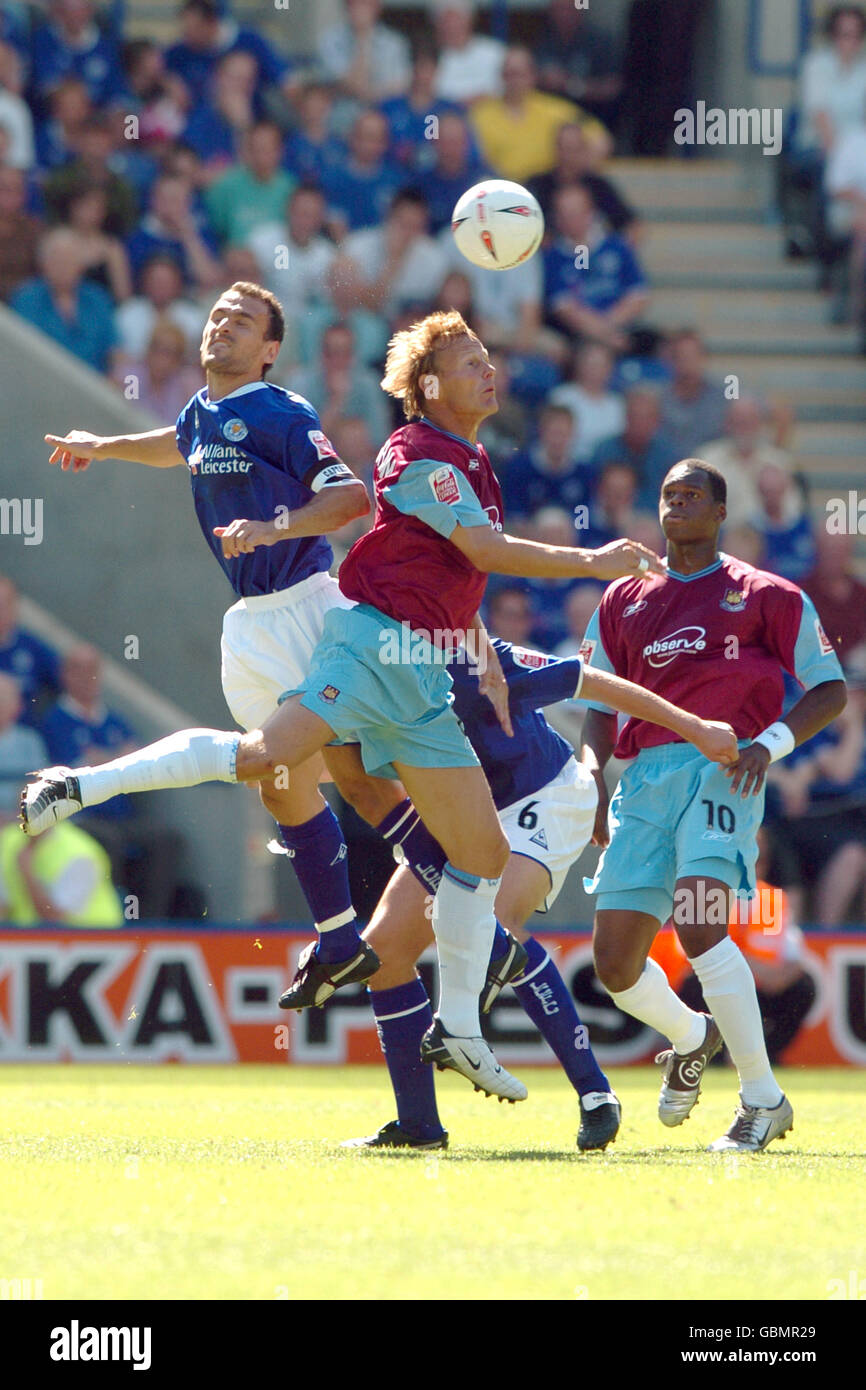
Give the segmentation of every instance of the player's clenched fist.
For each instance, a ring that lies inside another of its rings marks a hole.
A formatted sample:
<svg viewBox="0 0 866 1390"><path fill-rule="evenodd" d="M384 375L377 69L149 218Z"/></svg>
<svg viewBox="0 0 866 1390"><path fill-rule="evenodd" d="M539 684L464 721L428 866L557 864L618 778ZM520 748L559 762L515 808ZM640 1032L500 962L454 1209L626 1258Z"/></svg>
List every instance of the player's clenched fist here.
<svg viewBox="0 0 866 1390"><path fill-rule="evenodd" d="M260 545L273 545L280 537L272 523L245 519L236 519L225 527L214 527L214 534L221 539L224 558L236 558L241 555L251 553ZM281 535L285 538L285 530Z"/></svg>
<svg viewBox="0 0 866 1390"><path fill-rule="evenodd" d="M666 572L658 555L647 547L638 542L624 539L614 541L589 553L592 576L602 580L611 580L627 576L640 576L649 572L662 574Z"/></svg>
<svg viewBox="0 0 866 1390"><path fill-rule="evenodd" d="M724 722L703 720L699 719L694 733L690 736L692 741L706 758L727 768L737 764L740 755L736 736L731 726Z"/></svg>
<svg viewBox="0 0 866 1390"><path fill-rule="evenodd" d="M106 442L100 437L81 430L74 430L62 437L45 434L45 442L55 446L48 463L54 464L59 462L62 470L82 471L87 468L92 459L105 456Z"/></svg>

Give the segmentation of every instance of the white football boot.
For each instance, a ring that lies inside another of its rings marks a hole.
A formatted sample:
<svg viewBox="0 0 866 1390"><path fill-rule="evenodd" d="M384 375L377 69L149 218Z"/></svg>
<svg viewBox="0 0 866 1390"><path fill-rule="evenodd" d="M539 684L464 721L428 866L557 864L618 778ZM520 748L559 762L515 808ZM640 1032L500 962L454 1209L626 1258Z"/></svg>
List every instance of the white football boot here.
<svg viewBox="0 0 866 1390"><path fill-rule="evenodd" d="M422 1060L435 1065L439 1070L452 1069L471 1082L476 1090L512 1103L524 1100L528 1094L526 1086L500 1066L486 1041L481 1037L456 1037L447 1033L437 1017L422 1039L420 1051Z"/></svg>
<svg viewBox="0 0 866 1390"><path fill-rule="evenodd" d="M50 827L67 819L82 809L80 786L71 768L57 766L41 770L36 776L36 780L24 786L19 799L19 816L21 827L26 835L37 836Z"/></svg>

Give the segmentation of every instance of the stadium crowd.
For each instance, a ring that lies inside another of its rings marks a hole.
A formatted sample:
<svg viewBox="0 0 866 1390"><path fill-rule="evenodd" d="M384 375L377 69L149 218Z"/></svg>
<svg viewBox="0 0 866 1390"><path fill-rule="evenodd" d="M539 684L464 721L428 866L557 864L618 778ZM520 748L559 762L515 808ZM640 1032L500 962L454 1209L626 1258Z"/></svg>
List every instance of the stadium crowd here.
<svg viewBox="0 0 866 1390"><path fill-rule="evenodd" d="M866 668L866 606L847 539L816 532L791 447L792 414L783 402L729 396L710 370L699 327L661 334L652 327L652 288L641 258L642 225L606 163L611 153L672 154L672 112L687 99L700 6L695 0L633 0L624 32L613 34L570 0L549 0L540 41L531 48L493 38L471 0L432 0L427 28L413 44L389 22L381 0L345 0L343 22L322 34L316 54L300 58L242 23L223 0L182 0L169 45L124 36L123 5L55 0L50 5L0 4L0 294L7 304L165 423L203 382L197 347L213 294L239 278L264 283L285 305L289 336L269 379L311 398L340 455L368 482L375 452L398 421L378 384L389 335L437 306L458 307L492 352L501 409L482 434L502 484L510 529L535 539L595 546L624 534L659 548L658 484L674 460L696 454L722 468L730 491L725 550L804 585L857 684ZM848 312L860 315L866 248L866 18L857 6L834 10L824 43L806 57L795 156L786 155L780 202L790 218L801 217L811 239L802 249L848 266ZM858 911L866 880L866 696L860 695L832 729L773 770L772 826L780 882L813 886L813 913L826 926ZM491 174L526 183L542 205L548 230L541 254L504 276L483 272L459 257L450 234L450 210L465 188ZM580 581L521 583L492 578L487 619L498 635L560 654L577 652L600 590ZM40 726L26 688L23 719L47 737L51 761L65 760L51 716ZM0 669L17 677L14 639L0 631ZM666 33L675 31L676 62L659 68ZM55 664L45 669L55 696L63 679ZM358 524L336 539L342 554L358 533ZM117 720L111 748L131 736Z"/></svg>

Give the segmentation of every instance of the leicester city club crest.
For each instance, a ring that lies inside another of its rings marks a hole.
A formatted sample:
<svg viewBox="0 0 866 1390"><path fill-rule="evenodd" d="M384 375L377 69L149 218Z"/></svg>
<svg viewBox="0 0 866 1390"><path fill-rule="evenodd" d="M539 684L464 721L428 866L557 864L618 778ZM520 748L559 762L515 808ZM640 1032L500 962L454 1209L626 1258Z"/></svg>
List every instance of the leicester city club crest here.
<svg viewBox="0 0 866 1390"><path fill-rule="evenodd" d="M243 420L236 417L226 422L223 426L222 431L225 438L233 443L237 443L243 440L248 434L248 428Z"/></svg>

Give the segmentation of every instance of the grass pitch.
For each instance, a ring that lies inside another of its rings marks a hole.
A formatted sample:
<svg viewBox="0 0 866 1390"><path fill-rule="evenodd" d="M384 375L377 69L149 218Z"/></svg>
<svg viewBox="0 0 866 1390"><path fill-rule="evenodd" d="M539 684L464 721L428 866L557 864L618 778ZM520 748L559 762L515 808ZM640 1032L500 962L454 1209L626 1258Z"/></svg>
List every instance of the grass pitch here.
<svg viewBox="0 0 866 1390"><path fill-rule="evenodd" d="M736 1097L735 1073L711 1068L700 1105L682 1129L664 1130L655 1116L656 1069L622 1069L610 1076L625 1106L620 1139L602 1156L576 1153L576 1099L557 1071L524 1069L531 1098L514 1108L483 1100L456 1076L439 1078L440 1109L453 1141L447 1154L359 1153L339 1149L340 1139L371 1132L394 1115L381 1068L324 1069L239 1066L226 1068L7 1066L0 1070L0 1278L42 1279L44 1299L679 1299L827 1299L828 1282L864 1268L862 1217L866 1162L863 1128L866 1076L853 1070L788 1071L779 1075L795 1107L795 1130L760 1156L709 1156L702 1147L728 1127Z"/></svg>

